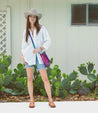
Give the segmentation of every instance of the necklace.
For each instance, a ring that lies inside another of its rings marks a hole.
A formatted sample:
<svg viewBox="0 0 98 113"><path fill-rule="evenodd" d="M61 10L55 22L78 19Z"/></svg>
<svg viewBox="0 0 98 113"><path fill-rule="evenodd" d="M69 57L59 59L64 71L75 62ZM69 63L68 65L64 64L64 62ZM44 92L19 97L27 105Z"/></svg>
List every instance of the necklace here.
<svg viewBox="0 0 98 113"><path fill-rule="evenodd" d="M32 34L33 38L34 36L33 35L33 31Z"/></svg>

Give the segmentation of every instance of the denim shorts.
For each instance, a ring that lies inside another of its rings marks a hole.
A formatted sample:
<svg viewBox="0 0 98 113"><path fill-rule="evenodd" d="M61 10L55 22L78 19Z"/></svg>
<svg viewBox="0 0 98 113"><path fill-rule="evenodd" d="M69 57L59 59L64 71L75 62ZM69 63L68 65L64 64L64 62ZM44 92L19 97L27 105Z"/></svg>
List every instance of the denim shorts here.
<svg viewBox="0 0 98 113"><path fill-rule="evenodd" d="M39 71L41 69L45 69L48 68L44 65L46 64L39 64L37 56L36 55L36 59L37 71ZM28 62L25 66L25 68L29 67L33 67L34 69L34 65L29 65Z"/></svg>

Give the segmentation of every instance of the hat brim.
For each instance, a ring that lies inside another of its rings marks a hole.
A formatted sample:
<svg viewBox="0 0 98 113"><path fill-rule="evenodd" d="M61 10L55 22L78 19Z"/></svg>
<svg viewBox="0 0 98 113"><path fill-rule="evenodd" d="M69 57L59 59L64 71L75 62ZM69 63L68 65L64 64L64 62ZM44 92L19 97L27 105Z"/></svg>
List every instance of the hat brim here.
<svg viewBox="0 0 98 113"><path fill-rule="evenodd" d="M27 17L30 15L34 15L38 16L38 19L41 19L42 15L41 13L33 14L35 13L29 12L24 12L24 15L27 20Z"/></svg>

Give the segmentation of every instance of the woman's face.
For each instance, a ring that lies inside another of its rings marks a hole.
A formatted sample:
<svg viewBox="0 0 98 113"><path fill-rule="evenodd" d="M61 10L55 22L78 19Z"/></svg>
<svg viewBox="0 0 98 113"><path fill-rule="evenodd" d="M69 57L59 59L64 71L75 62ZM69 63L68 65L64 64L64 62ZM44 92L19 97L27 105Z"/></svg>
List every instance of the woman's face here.
<svg viewBox="0 0 98 113"><path fill-rule="evenodd" d="M33 24L36 22L36 16L34 15L29 15L29 21L32 25Z"/></svg>

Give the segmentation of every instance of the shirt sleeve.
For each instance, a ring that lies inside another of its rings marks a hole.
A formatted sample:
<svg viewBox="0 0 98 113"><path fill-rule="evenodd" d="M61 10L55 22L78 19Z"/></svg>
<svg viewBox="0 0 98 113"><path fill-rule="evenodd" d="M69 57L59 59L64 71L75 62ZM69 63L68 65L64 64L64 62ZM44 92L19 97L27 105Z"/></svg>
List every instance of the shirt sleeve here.
<svg viewBox="0 0 98 113"><path fill-rule="evenodd" d="M51 39L49 34L45 26L44 27L42 33L43 41L44 41L42 46L46 49L43 50L46 50L50 47L51 43Z"/></svg>
<svg viewBox="0 0 98 113"><path fill-rule="evenodd" d="M26 47L25 36L25 29L23 32L23 36L21 48L21 52L23 53Z"/></svg>

